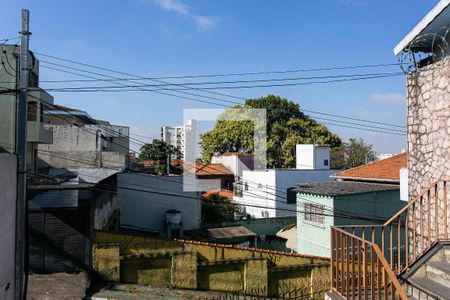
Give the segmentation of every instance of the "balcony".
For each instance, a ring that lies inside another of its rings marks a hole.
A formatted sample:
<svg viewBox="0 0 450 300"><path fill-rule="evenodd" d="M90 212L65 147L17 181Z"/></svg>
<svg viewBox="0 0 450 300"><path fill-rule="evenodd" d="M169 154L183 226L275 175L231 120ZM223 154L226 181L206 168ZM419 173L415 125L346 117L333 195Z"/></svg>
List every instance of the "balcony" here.
<svg viewBox="0 0 450 300"><path fill-rule="evenodd" d="M50 129L45 129L43 123L36 121L27 121L27 142L33 143L48 144L52 144L53 142L53 131Z"/></svg>
<svg viewBox="0 0 450 300"><path fill-rule="evenodd" d="M29 92L28 92L31 99L28 100L37 101L43 102L47 104L52 105L54 100L53 97L44 90L40 88L36 87L38 88L29 88Z"/></svg>

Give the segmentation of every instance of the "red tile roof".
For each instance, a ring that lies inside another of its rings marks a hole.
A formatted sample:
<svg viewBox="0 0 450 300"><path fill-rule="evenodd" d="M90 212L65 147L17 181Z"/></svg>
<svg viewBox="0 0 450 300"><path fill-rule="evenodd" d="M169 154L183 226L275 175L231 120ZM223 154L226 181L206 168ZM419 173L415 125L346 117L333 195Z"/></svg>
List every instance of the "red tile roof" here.
<svg viewBox="0 0 450 300"><path fill-rule="evenodd" d="M232 201L233 199L233 192L225 189L222 189L218 190L212 190L204 192L202 192L202 197L205 198L206 198L213 194L217 193L220 195L228 198L228 200Z"/></svg>
<svg viewBox="0 0 450 300"><path fill-rule="evenodd" d="M198 176L202 176L223 175L229 175L231 176L235 174L223 165L219 163L206 164L200 162L196 162L195 170L195 174ZM189 168L188 171L190 173L194 172L193 168Z"/></svg>
<svg viewBox="0 0 450 300"><path fill-rule="evenodd" d="M200 162L195 162L195 168L188 165L187 168L187 172L192 174L194 171L197 176L205 176L224 175L231 176L235 174L223 165L219 163L207 164ZM183 160L175 160L175 159L170 162L171 167L176 168L182 170L183 168ZM139 163L143 164L144 168L153 168L155 161L153 160L144 160Z"/></svg>
<svg viewBox="0 0 450 300"><path fill-rule="evenodd" d="M332 175L333 178L337 178L355 180L376 181L399 182L400 178L400 168L407 168L407 153L403 153L401 154L395 155L389 158L377 161L371 163L346 170Z"/></svg>

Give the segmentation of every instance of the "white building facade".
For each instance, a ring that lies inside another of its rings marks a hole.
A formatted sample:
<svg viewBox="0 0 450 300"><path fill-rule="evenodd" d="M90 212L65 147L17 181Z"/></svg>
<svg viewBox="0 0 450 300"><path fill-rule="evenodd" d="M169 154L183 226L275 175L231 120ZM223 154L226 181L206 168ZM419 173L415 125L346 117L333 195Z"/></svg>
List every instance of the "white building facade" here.
<svg viewBox="0 0 450 300"><path fill-rule="evenodd" d="M241 205L241 214L247 216L247 218L268 218L277 217L296 216L296 198L294 188L300 184L310 182L316 182L331 181L330 176L337 171L329 168L330 163L329 158L329 146L323 145L297 145L296 162L297 169L271 169L259 171L243 171L241 180L235 184L233 201Z"/></svg>

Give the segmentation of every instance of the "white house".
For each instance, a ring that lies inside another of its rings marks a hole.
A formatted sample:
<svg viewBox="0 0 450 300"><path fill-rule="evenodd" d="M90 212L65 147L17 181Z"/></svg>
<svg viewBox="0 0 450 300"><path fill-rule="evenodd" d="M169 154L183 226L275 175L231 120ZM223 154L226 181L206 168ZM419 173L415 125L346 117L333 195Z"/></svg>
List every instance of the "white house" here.
<svg viewBox="0 0 450 300"><path fill-rule="evenodd" d="M253 170L254 164L254 160L252 155L248 153L234 152L224 152L226 153L217 154L213 155L211 159L211 163L221 164L233 172L237 180L241 178L244 170L245 171Z"/></svg>
<svg viewBox="0 0 450 300"><path fill-rule="evenodd" d="M268 218L275 217L296 216L296 197L293 188L299 184L307 182L317 182L330 181L330 175L334 174L336 170L330 170L330 148L326 145L297 145L296 150L296 169L270 169L258 171L243 171L241 180L235 184L233 200L242 207L242 213L251 218Z"/></svg>

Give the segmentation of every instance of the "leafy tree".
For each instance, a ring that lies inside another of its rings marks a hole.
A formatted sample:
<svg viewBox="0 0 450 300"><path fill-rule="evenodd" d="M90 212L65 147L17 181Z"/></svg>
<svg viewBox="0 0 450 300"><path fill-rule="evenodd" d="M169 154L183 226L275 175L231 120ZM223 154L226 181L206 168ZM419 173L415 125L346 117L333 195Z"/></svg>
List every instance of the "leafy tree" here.
<svg viewBox="0 0 450 300"><path fill-rule="evenodd" d="M239 211L238 205L230 201L226 196L220 195L220 193L212 193L207 197L203 198L202 213L202 218L204 223L218 223L234 219L234 213Z"/></svg>
<svg viewBox="0 0 450 300"><path fill-rule="evenodd" d="M332 149L331 154L331 168L342 168L346 169L355 167L372 162L376 159L376 155L374 151L372 145L365 144L363 140L361 139L350 138L348 142L345 142L339 147Z"/></svg>
<svg viewBox="0 0 450 300"><path fill-rule="evenodd" d="M167 167L168 157L173 156L180 157L181 153L180 149L168 144L163 141L154 139L152 143L148 143L144 145L140 149L140 154L139 159L140 161L147 160L154 160L154 167L155 172L159 175L167 174Z"/></svg>
<svg viewBox="0 0 450 300"><path fill-rule="evenodd" d="M310 117L301 112L299 104L293 102L275 95L270 95L256 99L248 99L243 106L237 105L233 108L262 109L266 109L267 123L267 163L268 167L279 168L295 167L295 144L306 143L328 144L332 147L336 147L341 145L341 140L337 135L330 132L325 125L320 124ZM253 143L254 129L253 123L249 121L223 121L219 120L213 129L201 135L201 142L203 159L208 162L214 153L221 153L229 151L233 152L238 151L252 153L254 147ZM228 114L233 112L227 109L223 114Z"/></svg>

